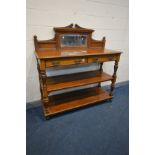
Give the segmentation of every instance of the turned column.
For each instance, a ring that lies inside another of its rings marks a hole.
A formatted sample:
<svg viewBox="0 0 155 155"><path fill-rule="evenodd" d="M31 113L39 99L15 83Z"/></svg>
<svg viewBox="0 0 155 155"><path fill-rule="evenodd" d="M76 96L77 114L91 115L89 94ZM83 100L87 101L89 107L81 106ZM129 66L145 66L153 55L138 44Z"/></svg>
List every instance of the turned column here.
<svg viewBox="0 0 155 155"><path fill-rule="evenodd" d="M112 77L114 78L110 81L113 83L111 83L110 96L113 96L113 92L115 87L116 78L117 78L116 74L118 67L118 62L120 61L116 60L115 61L114 68L114 72Z"/></svg>
<svg viewBox="0 0 155 155"><path fill-rule="evenodd" d="M103 61L102 63L101 61L99 70L102 71Z"/></svg>
<svg viewBox="0 0 155 155"><path fill-rule="evenodd" d="M40 67L39 64L38 59L36 59L37 63L37 68L39 76L39 83L41 96L41 100L43 100L43 96L42 93L43 95L42 88L42 83L40 71Z"/></svg>
<svg viewBox="0 0 155 155"><path fill-rule="evenodd" d="M101 65L99 67L99 71L102 72L103 62L102 62L98 65ZM98 87L101 87L101 82L99 82L98 85Z"/></svg>
<svg viewBox="0 0 155 155"><path fill-rule="evenodd" d="M44 60L41 60L40 65L40 69L39 70L40 74L39 72L41 83L41 93L42 99L45 105L48 105L49 101L49 99L47 89L46 79L47 79L46 73L45 62Z"/></svg>

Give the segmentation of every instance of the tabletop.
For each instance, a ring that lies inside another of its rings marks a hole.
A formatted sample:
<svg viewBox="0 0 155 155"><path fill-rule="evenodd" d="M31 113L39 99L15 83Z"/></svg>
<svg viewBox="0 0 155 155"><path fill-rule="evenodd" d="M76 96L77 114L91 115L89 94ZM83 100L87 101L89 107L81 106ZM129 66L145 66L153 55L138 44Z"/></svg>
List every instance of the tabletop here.
<svg viewBox="0 0 155 155"><path fill-rule="evenodd" d="M119 54L123 53L121 51L117 51L108 49L99 49L95 48L97 49L64 49L66 50L62 49L57 50L55 49L41 49L35 52L36 55L38 59L43 59L54 58L73 57L84 56L99 55L108 55Z"/></svg>

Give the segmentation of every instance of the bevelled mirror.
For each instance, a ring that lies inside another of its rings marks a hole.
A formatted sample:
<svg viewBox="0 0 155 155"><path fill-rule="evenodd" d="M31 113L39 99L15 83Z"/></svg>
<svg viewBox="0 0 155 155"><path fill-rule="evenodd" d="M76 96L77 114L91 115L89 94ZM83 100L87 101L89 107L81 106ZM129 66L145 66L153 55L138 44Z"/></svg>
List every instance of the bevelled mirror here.
<svg viewBox="0 0 155 155"><path fill-rule="evenodd" d="M87 47L87 35L79 34L61 34L60 37L60 46L63 47Z"/></svg>

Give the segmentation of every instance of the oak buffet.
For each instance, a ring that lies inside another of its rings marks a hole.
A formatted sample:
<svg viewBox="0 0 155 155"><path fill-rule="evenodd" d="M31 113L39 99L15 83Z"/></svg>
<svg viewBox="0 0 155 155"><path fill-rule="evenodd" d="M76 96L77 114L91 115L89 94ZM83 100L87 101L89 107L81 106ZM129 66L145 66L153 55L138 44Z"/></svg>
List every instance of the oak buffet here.
<svg viewBox="0 0 155 155"><path fill-rule="evenodd" d="M95 30L80 27L79 25L75 24L76 25L70 24L69 26L63 27L58 27L54 28L55 34L54 38L49 40L38 40L36 35L34 37L35 51L37 61L37 65L39 76L40 87L41 97L45 118L50 118L48 117L59 113L75 109L107 100L112 99L113 95L113 92L116 80L116 72L118 68L118 63L120 58L121 52L107 49L105 49L105 36L101 41L92 39L92 32ZM95 63L99 64L98 70L89 71L70 74L61 75L57 76L47 76L46 71L47 68L55 67L72 66L78 66L82 67L86 64L90 64ZM91 84L97 84L97 86L92 87L78 90L64 93L55 95L49 95L51 92L59 90L87 85ZM104 72L103 71L102 66L104 62L109 62L114 60L114 71L112 76ZM111 81L110 91L108 92L102 89L100 83L105 81Z"/></svg>

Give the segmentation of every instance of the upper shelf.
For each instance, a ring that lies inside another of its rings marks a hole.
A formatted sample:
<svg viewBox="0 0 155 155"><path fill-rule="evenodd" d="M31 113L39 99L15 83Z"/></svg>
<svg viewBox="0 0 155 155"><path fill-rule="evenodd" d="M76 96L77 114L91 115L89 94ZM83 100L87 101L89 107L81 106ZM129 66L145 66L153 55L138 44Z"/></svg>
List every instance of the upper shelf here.
<svg viewBox="0 0 155 155"><path fill-rule="evenodd" d="M48 77L47 80L47 90L48 92L53 91L69 88L76 87L80 86L87 85L91 84L105 81L112 80L112 76L111 76L106 73L99 71L90 71L88 72L77 73L66 75L61 75L53 77Z"/></svg>

